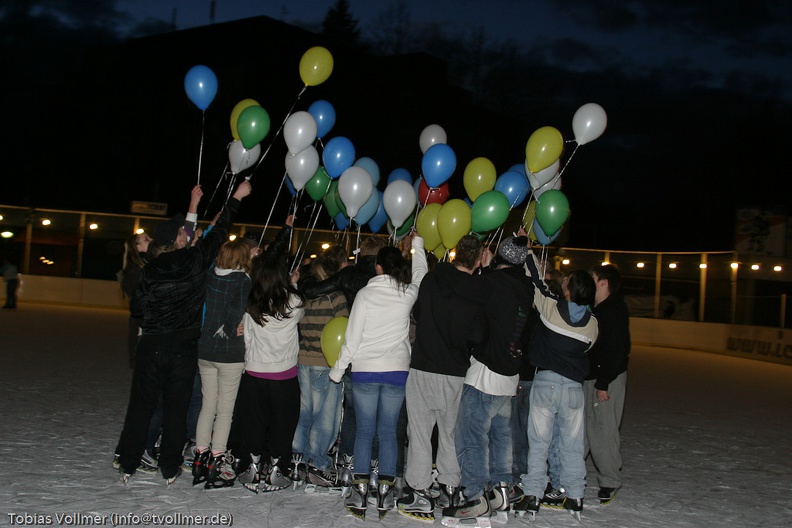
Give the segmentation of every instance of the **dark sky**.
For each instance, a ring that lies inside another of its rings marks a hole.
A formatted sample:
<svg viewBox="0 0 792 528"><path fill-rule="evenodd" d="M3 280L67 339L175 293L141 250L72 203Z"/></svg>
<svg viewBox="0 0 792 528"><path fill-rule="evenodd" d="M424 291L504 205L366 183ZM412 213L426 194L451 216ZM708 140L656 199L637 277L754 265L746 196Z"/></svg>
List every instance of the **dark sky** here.
<svg viewBox="0 0 792 528"><path fill-rule="evenodd" d="M485 2L461 0L406 0L400 4L405 7L412 36L436 30L463 40L481 30L489 47L512 45L533 62L545 65L537 78L518 70L503 83L503 91L517 90L516 84L527 85L531 95L513 113L525 117L525 137L503 137L515 145L513 158L497 164L498 174L524 159L524 145L533 127L555 125L570 140L572 111L586 102L597 102L605 108L610 123L603 137L580 148L564 174L564 190L571 199L571 245L648 250L722 250L732 248L734 210L742 206L789 206L789 146L792 138L792 3L780 1L630 0L490 0ZM173 21L177 30L209 25L211 0L10 0L0 7L0 21L8 25L13 8L25 8L28 19L76 30L101 27L113 35L130 36L169 30ZM319 32L322 20L335 0L294 0L286 2L243 0L217 0L214 7L214 23L262 15ZM47 125L38 115L20 124L18 141L36 141L37 149L13 165L25 169L11 178L39 178L44 184L59 167L56 152L48 148ZM60 63L55 72L39 71L31 79L4 80L4 105L14 115L20 115L13 95L29 86L44 82L47 101L52 106L69 81L81 74ZM382 18L397 2L350 0L350 7L364 39L382 37ZM71 161L70 171L112 176L113 166L91 167L91 149L105 149L110 131L96 130L96 137L59 137L58 142L76 141L85 156L80 167ZM10 193L1 203L49 206L55 202L37 204L28 184L24 193ZM132 145L111 145L119 164L128 156L141 156ZM80 118L79 108L60 108L50 119ZM15 42L4 36L4 60L15 64ZM41 53L58 56L58 45L47 46L46 35L36 43ZM292 73L273 72L273 82L291 82ZM461 161L485 154L472 149L456 154ZM173 86L167 97L184 97L183 86ZM239 50L239 54L251 53L250 68L256 67L253 50ZM452 189L452 197L464 198L464 188ZM351 140L370 132L362 130L348 133ZM125 102L119 101L106 111L117 112ZM154 124L139 134L156 134ZM383 178L396 166L382 166ZM372 127L387 126L372 116ZM363 154L377 159L377 148ZM11 147L6 155L14 156L20 149ZM409 166L415 178L421 167ZM254 50L260 54L278 50Z"/></svg>

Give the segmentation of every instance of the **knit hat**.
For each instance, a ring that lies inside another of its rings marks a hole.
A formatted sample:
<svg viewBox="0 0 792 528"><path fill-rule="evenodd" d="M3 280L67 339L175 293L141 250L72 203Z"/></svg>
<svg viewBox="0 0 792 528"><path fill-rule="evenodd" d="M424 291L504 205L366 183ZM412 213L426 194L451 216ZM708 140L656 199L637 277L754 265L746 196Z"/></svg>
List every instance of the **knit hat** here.
<svg viewBox="0 0 792 528"><path fill-rule="evenodd" d="M177 214L171 219L161 222L155 227L154 234L154 240L158 246L162 247L172 245L174 244L179 232L179 229L183 227L185 222L185 217L181 214Z"/></svg>
<svg viewBox="0 0 792 528"><path fill-rule="evenodd" d="M504 263L515 266L519 266L524 264L528 256L527 237L522 236L520 237L510 237L503 240L498 249L498 256Z"/></svg>

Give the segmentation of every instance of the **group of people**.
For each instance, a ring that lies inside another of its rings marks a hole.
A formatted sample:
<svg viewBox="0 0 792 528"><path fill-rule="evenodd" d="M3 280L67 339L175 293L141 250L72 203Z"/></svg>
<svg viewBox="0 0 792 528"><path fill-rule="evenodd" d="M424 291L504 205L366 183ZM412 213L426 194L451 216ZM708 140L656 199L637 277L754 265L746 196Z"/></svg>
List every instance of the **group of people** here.
<svg viewBox="0 0 792 528"><path fill-rule="evenodd" d="M459 241L453 262L437 262L430 272L422 237L411 232L397 249L380 237L365 238L353 265L342 247L332 247L304 266L291 265L286 251L294 219L289 217L276 239L267 245L258 237L227 240L240 201L252 191L244 181L205 232L195 229L200 188L194 189L187 217L178 216L157 226L153 234L132 238L126 249L137 256L124 291L130 296L130 362L134 369L129 403L116 455L125 483L150 452L152 419L162 408L160 448L156 463L169 485L180 475L186 439L194 483L212 489L240 483L254 492L278 491L305 482L317 486L339 486L348 512L363 518L371 505L381 518L391 509L422 521L433 521L436 507L460 521L511 510L535 515L541 504L566 508L578 517L583 507L587 453L597 469L600 501L610 501L621 486L619 429L624 401L630 340L626 306L617 292L622 278L612 264L564 275L541 267L524 231L503 240L494 255L470 234ZM320 343L325 324L349 317L338 359L329 363ZM189 431L191 398L195 404L196 371L201 397L194 435Z"/></svg>

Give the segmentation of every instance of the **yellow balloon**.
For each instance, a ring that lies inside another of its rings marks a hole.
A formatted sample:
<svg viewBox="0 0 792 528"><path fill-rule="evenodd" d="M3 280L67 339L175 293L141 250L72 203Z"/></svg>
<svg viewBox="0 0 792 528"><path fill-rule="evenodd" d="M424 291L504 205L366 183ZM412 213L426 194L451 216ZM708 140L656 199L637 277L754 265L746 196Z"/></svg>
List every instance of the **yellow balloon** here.
<svg viewBox="0 0 792 528"><path fill-rule="evenodd" d="M345 334L348 323L348 317L340 316L332 319L326 323L322 331L320 341L323 354L329 366L333 367L338 358L344 342Z"/></svg>
<svg viewBox="0 0 792 528"><path fill-rule="evenodd" d="M438 261L442 261L446 254L447 250L442 244L439 244L432 252L438 260Z"/></svg>
<svg viewBox="0 0 792 528"><path fill-rule="evenodd" d="M526 162L530 172L535 173L548 167L561 157L564 146L564 141L560 132L555 127L546 126L538 129L529 137L526 147Z"/></svg>
<svg viewBox="0 0 792 528"><path fill-rule="evenodd" d="M537 240L536 234L533 229L533 223L536 216L536 201L532 199L527 207L522 221L522 225L532 241L536 242Z"/></svg>
<svg viewBox="0 0 792 528"><path fill-rule="evenodd" d="M237 124L239 116L245 109L251 106L260 106L256 100L252 99L243 99L235 105L233 109L230 116L230 126L233 138L236 140L241 140L237 130Z"/></svg>
<svg viewBox="0 0 792 528"><path fill-rule="evenodd" d="M441 238L437 228L437 217L443 205L439 203L430 203L420 211L417 216L416 223L416 229L423 239L426 248L433 248L441 244Z"/></svg>
<svg viewBox="0 0 792 528"><path fill-rule="evenodd" d="M315 86L320 84L327 80L332 73L334 62L332 55L326 48L319 46L311 48L305 52L301 59L299 66L299 70L301 78L306 86Z"/></svg>
<svg viewBox="0 0 792 528"><path fill-rule="evenodd" d="M465 189L471 201L475 201L478 196L487 191L493 190L497 179L497 173L494 165L487 157L479 157L470 161L464 170L463 181Z"/></svg>
<svg viewBox="0 0 792 528"><path fill-rule="evenodd" d="M467 203L460 199L452 199L443 204L437 218L437 226L443 246L447 248L451 248L455 247L461 238L470 232L471 224L471 210Z"/></svg>

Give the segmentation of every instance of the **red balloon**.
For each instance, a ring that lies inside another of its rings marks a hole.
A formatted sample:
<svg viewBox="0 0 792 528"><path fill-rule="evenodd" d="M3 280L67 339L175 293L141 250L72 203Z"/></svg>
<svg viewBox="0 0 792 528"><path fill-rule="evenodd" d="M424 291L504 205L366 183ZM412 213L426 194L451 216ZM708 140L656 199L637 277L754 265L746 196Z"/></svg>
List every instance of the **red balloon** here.
<svg viewBox="0 0 792 528"><path fill-rule="evenodd" d="M435 203L444 204L450 196L449 183L444 183L436 188L429 188L424 179L421 179L418 190L419 200L419 204L423 207L428 204Z"/></svg>

